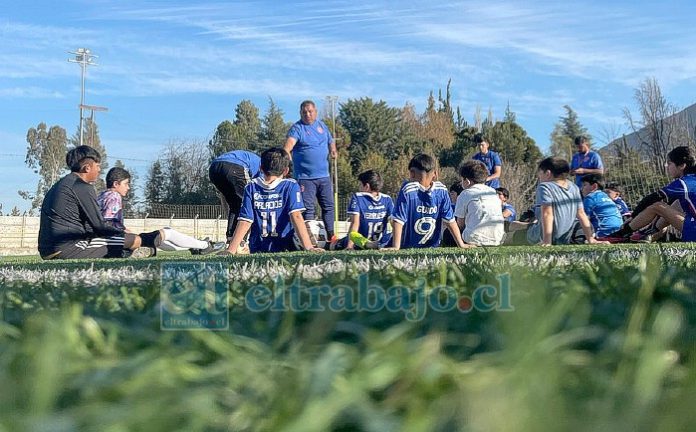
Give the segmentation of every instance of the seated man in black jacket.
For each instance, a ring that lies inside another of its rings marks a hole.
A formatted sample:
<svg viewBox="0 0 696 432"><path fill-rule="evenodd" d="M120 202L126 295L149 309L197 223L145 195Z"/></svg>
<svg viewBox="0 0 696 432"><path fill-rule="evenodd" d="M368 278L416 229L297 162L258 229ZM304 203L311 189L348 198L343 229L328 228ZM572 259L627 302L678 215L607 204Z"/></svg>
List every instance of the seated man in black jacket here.
<svg viewBox="0 0 696 432"><path fill-rule="evenodd" d="M99 178L101 157L98 151L88 146L79 146L69 151L66 156L66 163L72 172L54 184L46 194L41 207L38 251L43 259L97 258L118 258L123 256L124 250L138 250L137 256L143 257L153 255L157 244L161 239L159 231L137 235L129 233L105 223L97 203L95 189L92 183Z"/></svg>

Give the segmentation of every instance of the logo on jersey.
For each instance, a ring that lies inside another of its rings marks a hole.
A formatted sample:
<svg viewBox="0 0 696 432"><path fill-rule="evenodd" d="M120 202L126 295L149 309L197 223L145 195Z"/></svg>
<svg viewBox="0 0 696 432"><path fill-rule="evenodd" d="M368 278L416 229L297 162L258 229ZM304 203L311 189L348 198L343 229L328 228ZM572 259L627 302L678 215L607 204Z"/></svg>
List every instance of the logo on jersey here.
<svg viewBox="0 0 696 432"><path fill-rule="evenodd" d="M317 126L317 131L319 134L323 134L324 132L323 128L320 125L318 128Z"/></svg>

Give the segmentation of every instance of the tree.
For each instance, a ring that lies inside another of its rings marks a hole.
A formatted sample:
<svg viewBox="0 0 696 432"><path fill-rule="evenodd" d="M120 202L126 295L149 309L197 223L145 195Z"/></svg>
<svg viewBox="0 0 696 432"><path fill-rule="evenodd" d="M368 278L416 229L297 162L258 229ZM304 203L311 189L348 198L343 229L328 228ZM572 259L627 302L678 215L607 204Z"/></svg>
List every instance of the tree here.
<svg viewBox="0 0 696 432"><path fill-rule="evenodd" d="M439 156L440 162L443 167L449 167L458 168L462 161L472 156L478 150L474 138L478 131L475 126L465 126L455 134L455 141L451 148L444 150Z"/></svg>
<svg viewBox="0 0 696 432"><path fill-rule="evenodd" d="M158 159L152 163L149 169L144 190L144 195L149 209L151 209L153 204L158 204L164 202L164 197L166 193L165 188L166 179L162 167L162 162Z"/></svg>
<svg viewBox="0 0 696 432"><path fill-rule="evenodd" d="M260 134L259 145L257 149L259 152L267 149L271 147L282 147L284 143L290 125L284 121L283 112L275 103L272 98L269 97L269 107L262 121Z"/></svg>
<svg viewBox="0 0 696 432"><path fill-rule="evenodd" d="M235 145L235 149L246 149L257 152L260 147L259 142L259 138L261 130L261 122L259 118L259 109L249 100L242 100L237 106L235 110L234 133Z"/></svg>
<svg viewBox="0 0 696 432"><path fill-rule="evenodd" d="M27 191L19 191L20 196L25 199L31 200L32 209L39 208L47 191L61 176L66 171L65 160L67 149L67 135L65 130L59 126L52 126L48 131L45 123L41 122L36 128L30 128L27 133L27 139L28 144L25 164L40 176L36 191L33 195Z"/></svg>
<svg viewBox="0 0 696 432"><path fill-rule="evenodd" d="M129 170L121 160L116 160L114 167L122 168L128 171L131 176L129 184L130 184L130 189L127 195L123 199L123 211L124 215L133 215L137 213L137 209L140 203L137 197L136 190L137 190L138 176L136 172L132 170ZM106 185L109 187L112 185Z"/></svg>
<svg viewBox="0 0 696 432"><path fill-rule="evenodd" d="M555 125L550 137L551 142L550 151L553 156L569 160L571 159L574 152L574 139L578 136L582 135L591 139L586 128L579 122L577 114L569 105L563 105L566 112L564 116L559 117L559 121Z"/></svg>
<svg viewBox="0 0 696 432"><path fill-rule="evenodd" d="M148 206L151 210L153 204L163 203L170 204L188 204L192 205L209 204L217 204L218 200L214 188L208 178L209 157L205 148L200 141L171 140L158 160L154 162L150 168L148 176L148 183L145 188L145 195Z"/></svg>
<svg viewBox="0 0 696 432"><path fill-rule="evenodd" d="M486 137L493 150L497 151L503 160L511 164L534 164L541 159L542 154L535 142L532 138L528 136L526 130L516 122L514 121L515 115L510 113L505 121L499 121L489 127Z"/></svg>
<svg viewBox="0 0 696 432"><path fill-rule="evenodd" d="M230 151L234 149L235 139L234 124L228 120L225 120L217 126L216 131L212 139L209 141L208 146L210 157L213 158Z"/></svg>
<svg viewBox="0 0 696 432"><path fill-rule="evenodd" d="M383 101L374 103L371 98L351 99L344 103L340 104L339 115L341 123L351 136L351 143L349 150L351 158L351 163L355 168L370 149L380 152L390 159L396 159L401 152L397 136L399 120L399 109L390 107Z"/></svg>
<svg viewBox="0 0 696 432"><path fill-rule="evenodd" d="M363 172L370 169L373 169L380 173L384 184L382 192L391 196L396 197L408 172L408 166L411 156L410 154L403 154L394 160L390 160L378 151L370 150L364 159L360 161L357 173Z"/></svg>
<svg viewBox="0 0 696 432"><path fill-rule="evenodd" d="M350 158L347 152L340 152L339 150L336 166L338 174L338 185L337 192L340 197L350 197L352 193L359 191L357 177L353 172L350 162ZM334 209L338 212L346 209Z"/></svg>
<svg viewBox="0 0 696 432"><path fill-rule="evenodd" d="M421 118L420 138L424 144L424 151L433 154L439 154L443 151L451 148L454 142L454 124L452 119L451 108L449 105L449 99L443 102L440 97L440 107L436 109L434 98L431 91L428 101L427 107ZM449 97L449 83L448 85L448 99Z"/></svg>
<svg viewBox="0 0 696 432"><path fill-rule="evenodd" d="M676 146L690 144L686 122L682 121L682 117L677 116L678 108L666 100L656 79L647 77L634 92L634 96L640 115L640 119L634 119L628 108L624 108L624 115L630 127L637 135L639 142L639 148L653 163L655 170L661 173L666 173L665 164L667 160L667 153Z"/></svg>
<svg viewBox="0 0 696 432"><path fill-rule="evenodd" d="M93 148L99 152L102 158L100 164L102 173L106 173L109 167L106 148L102 145L99 134L98 125L92 118L87 118L83 120L83 145L87 145ZM80 145L79 132L79 125L78 128L69 141L70 148L74 148ZM102 190L106 188L105 182L101 176L95 183L95 188L98 190Z"/></svg>

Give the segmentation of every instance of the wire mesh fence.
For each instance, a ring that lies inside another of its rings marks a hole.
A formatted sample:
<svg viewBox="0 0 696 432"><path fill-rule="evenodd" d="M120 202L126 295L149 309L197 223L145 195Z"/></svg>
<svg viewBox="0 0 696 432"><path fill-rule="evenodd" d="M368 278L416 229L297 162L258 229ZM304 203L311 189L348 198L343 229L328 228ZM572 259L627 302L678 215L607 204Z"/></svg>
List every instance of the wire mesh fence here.
<svg viewBox="0 0 696 432"><path fill-rule="evenodd" d="M140 217L173 219L227 219L227 214L225 214L221 205L194 205L172 204L164 204L159 203L148 205L148 210L144 212L134 212L131 214L126 214L125 217ZM336 210L339 220L347 220L346 210L351 196L339 196ZM319 218L321 215L321 209L319 205L315 203L315 208Z"/></svg>
<svg viewBox="0 0 696 432"><path fill-rule="evenodd" d="M150 204L146 213L147 217L152 218L165 218L188 219L226 219L227 215L223 214L222 205L196 205L174 204L157 204Z"/></svg>
<svg viewBox="0 0 696 432"><path fill-rule="evenodd" d="M663 167L658 167L654 161L646 160L641 160L637 158L604 157L605 173L605 180L607 184L612 184L618 187L621 192L623 198L632 208L645 196L663 187L670 182L670 180Z"/></svg>

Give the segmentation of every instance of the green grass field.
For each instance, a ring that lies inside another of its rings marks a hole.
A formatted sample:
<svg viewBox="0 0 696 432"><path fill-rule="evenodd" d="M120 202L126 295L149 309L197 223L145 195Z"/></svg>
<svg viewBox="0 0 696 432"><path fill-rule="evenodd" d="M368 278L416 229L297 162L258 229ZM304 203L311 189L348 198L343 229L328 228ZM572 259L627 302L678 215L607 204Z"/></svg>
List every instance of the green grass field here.
<svg viewBox="0 0 696 432"><path fill-rule="evenodd" d="M690 245L653 245L483 248L463 251L448 249L419 251L262 255L227 258L163 254L146 260L64 261L43 262L33 257L5 258L0 265L0 431L132 431L228 431L516 431L599 430L616 431L689 430L696 421L693 403L696 398L696 249ZM229 329L225 331L162 331L162 269L180 261L220 265L228 279ZM420 293L442 302L448 300L439 287L447 286L457 297L474 299L482 287L509 288L509 299L488 297L486 305L496 303L499 310L426 310L422 316L408 315L407 308L364 310L330 309L333 298L357 296L362 281L389 294L403 287L412 306ZM262 285L277 297L294 284L299 285L298 304L310 304L314 288L327 287L317 305L325 310L251 310L250 295Z"/></svg>

